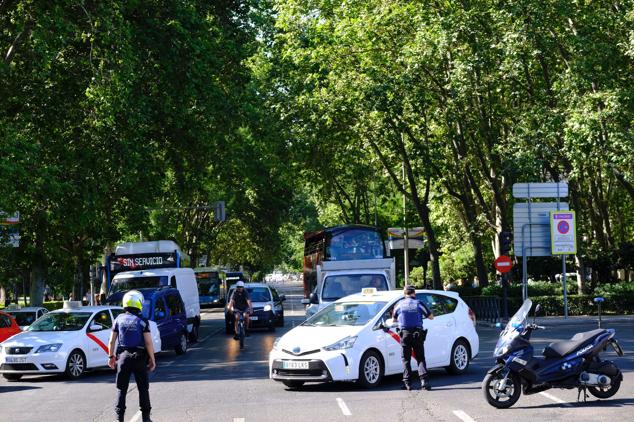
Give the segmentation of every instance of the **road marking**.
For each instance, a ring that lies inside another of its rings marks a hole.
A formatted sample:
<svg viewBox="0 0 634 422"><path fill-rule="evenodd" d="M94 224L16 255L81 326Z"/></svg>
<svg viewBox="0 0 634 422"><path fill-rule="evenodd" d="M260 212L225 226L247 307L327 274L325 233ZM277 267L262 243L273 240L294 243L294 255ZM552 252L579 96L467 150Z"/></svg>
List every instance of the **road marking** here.
<svg viewBox="0 0 634 422"><path fill-rule="evenodd" d="M142 416L142 415L141 411L137 411L137 412L130 421L131 422L136 422L140 420Z"/></svg>
<svg viewBox="0 0 634 422"><path fill-rule="evenodd" d="M352 414L346 404L343 399L339 398L336 398L337 402L344 416L351 416Z"/></svg>
<svg viewBox="0 0 634 422"><path fill-rule="evenodd" d="M558 398L558 397L552 395L545 392L540 392L539 394L553 401L561 404L564 406L568 407L572 407L572 403L571 405L570 403Z"/></svg>
<svg viewBox="0 0 634 422"><path fill-rule="evenodd" d="M234 417L233 422L245 422L245 418L235 418Z"/></svg>
<svg viewBox="0 0 634 422"><path fill-rule="evenodd" d="M468 415L468 414L461 410L455 410L454 409L453 414L464 422L477 422L472 418Z"/></svg>

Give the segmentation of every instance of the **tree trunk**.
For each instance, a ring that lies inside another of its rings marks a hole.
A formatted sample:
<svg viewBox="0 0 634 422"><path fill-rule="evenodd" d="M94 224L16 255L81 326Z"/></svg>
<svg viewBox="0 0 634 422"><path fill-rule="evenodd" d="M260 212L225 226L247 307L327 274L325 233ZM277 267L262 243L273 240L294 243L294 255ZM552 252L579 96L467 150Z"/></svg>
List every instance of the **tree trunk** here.
<svg viewBox="0 0 634 422"><path fill-rule="evenodd" d="M41 256L37 252L31 269L30 278L30 306L42 306L43 302L44 288L46 273L46 266Z"/></svg>

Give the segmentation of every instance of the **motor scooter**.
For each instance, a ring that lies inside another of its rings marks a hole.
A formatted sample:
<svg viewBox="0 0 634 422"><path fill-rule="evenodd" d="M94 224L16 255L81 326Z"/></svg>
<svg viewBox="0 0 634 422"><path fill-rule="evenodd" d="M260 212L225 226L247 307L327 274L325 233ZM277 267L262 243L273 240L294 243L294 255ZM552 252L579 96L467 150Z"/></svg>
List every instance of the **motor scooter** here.
<svg viewBox="0 0 634 422"><path fill-rule="evenodd" d="M578 399L583 392L583 401L587 399L587 392L598 398L605 399L613 396L618 391L623 378L621 371L613 362L601 359L600 353L606 350L609 343L618 356L623 356L623 351L615 337L615 329L599 329L575 334L571 339L551 343L543 350L543 356L534 356L534 349L530 342L531 335L534 331L546 328L535 324L535 316L532 323L526 323L533 302L528 298L502 331L494 351L497 364L487 372L482 384L482 390L485 398L489 404L497 408L509 408L517 402L522 392L527 395L544 391L552 388L579 389ZM536 306L535 315L539 310L539 305Z"/></svg>

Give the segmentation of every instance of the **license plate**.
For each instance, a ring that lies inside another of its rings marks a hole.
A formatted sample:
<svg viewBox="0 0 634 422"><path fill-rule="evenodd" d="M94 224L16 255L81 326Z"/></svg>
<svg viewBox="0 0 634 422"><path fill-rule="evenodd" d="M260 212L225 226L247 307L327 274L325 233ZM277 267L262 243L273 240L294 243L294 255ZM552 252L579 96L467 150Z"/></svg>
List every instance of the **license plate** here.
<svg viewBox="0 0 634 422"><path fill-rule="evenodd" d="M250 316L250 319L253 320L258 320L258 317L256 316Z"/></svg>
<svg viewBox="0 0 634 422"><path fill-rule="evenodd" d="M23 357L6 357L6 362L9 363L25 363L27 362L27 358Z"/></svg>
<svg viewBox="0 0 634 422"><path fill-rule="evenodd" d="M309 369L309 362L307 361L283 361L282 364L283 369Z"/></svg>

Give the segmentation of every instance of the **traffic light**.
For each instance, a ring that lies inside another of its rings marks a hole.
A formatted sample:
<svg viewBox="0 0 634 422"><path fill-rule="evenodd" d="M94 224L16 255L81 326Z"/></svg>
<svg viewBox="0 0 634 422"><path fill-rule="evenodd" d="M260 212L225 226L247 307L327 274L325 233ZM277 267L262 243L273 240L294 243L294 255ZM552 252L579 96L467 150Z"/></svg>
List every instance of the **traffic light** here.
<svg viewBox="0 0 634 422"><path fill-rule="evenodd" d="M508 231L504 231L499 234L500 247L502 256L503 255L508 255L510 252L512 244L512 232Z"/></svg>

